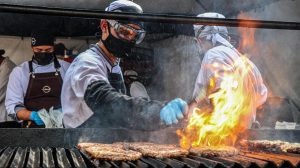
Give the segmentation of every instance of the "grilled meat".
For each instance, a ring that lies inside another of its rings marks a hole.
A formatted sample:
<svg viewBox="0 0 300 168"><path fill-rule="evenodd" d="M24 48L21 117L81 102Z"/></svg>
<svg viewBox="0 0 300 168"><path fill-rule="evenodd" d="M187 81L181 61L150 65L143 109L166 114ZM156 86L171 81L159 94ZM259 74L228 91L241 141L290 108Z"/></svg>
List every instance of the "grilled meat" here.
<svg viewBox="0 0 300 168"><path fill-rule="evenodd" d="M91 158L95 159L108 160L117 160L124 161L133 160L137 160L142 157L142 154L138 152L130 150L125 150L121 144L109 144L91 143L81 143L77 145L79 149L80 149L88 154Z"/></svg>
<svg viewBox="0 0 300 168"><path fill-rule="evenodd" d="M284 145L286 142L281 141L277 140L278 141L261 140L241 140L240 143L241 146L245 148L254 149L262 149L260 150L268 149L279 150L281 145Z"/></svg>
<svg viewBox="0 0 300 168"><path fill-rule="evenodd" d="M239 153L238 149L234 148L235 147L226 146L212 147L206 146L203 146L199 147L193 147L190 149L190 153L196 155L204 157L225 157L232 156L240 154Z"/></svg>
<svg viewBox="0 0 300 168"><path fill-rule="evenodd" d="M175 146L177 145L171 144L157 144L146 142L136 142L132 143L116 143L119 144L123 144L124 148L125 148L140 152L144 156L148 157L163 158L167 158L184 156L188 154L188 151L178 147Z"/></svg>
<svg viewBox="0 0 300 168"><path fill-rule="evenodd" d="M270 151L283 152L296 153L300 154L300 144L298 143L291 143L278 140L274 141L264 140L241 140L240 143L241 147L246 148L252 150L266 150Z"/></svg>
<svg viewBox="0 0 300 168"><path fill-rule="evenodd" d="M122 161L137 160L141 158L142 156L142 154L138 152L130 150L125 150L121 148L117 148L113 146L109 147L93 146L94 147L89 147L84 150L92 157L90 158L105 160L117 160Z"/></svg>
<svg viewBox="0 0 300 168"><path fill-rule="evenodd" d="M91 147L96 146L104 148L109 148L113 147L118 148L123 148L123 145L119 144L109 144L93 143L80 143L76 145L78 146L77 147L82 150L86 150L84 149Z"/></svg>

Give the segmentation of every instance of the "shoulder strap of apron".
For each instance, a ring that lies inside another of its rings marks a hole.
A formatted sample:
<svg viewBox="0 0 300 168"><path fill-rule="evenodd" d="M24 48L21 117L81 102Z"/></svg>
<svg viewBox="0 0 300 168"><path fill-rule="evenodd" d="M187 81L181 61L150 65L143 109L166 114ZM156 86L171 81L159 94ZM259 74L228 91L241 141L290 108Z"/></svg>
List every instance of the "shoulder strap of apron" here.
<svg viewBox="0 0 300 168"><path fill-rule="evenodd" d="M55 69L57 69L61 68L61 66L56 56L54 54L54 65Z"/></svg>
<svg viewBox="0 0 300 168"><path fill-rule="evenodd" d="M55 76L61 75L59 73L59 68L60 70L61 66L55 54L54 57L54 66L56 71Z"/></svg>
<svg viewBox="0 0 300 168"><path fill-rule="evenodd" d="M31 60L28 62L29 66L29 72L31 77L34 78L35 78L34 72L33 71L32 60Z"/></svg>

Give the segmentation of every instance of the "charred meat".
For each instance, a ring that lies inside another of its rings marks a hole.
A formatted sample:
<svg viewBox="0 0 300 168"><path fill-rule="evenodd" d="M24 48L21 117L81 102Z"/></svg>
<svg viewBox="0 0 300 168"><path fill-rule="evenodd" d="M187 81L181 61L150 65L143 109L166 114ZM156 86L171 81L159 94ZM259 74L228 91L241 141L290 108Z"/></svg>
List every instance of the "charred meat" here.
<svg viewBox="0 0 300 168"><path fill-rule="evenodd" d="M89 155L92 159L111 160L127 161L132 160L137 160L142 157L142 154L138 152L124 149L123 145L119 144L109 144L91 143L79 143L77 146L78 148Z"/></svg>
<svg viewBox="0 0 300 168"><path fill-rule="evenodd" d="M190 153L194 155L196 155L204 157L223 157L234 156L239 154L239 150L233 147L227 146L212 147L206 146L201 146L199 147L193 147L190 149Z"/></svg>
<svg viewBox="0 0 300 168"><path fill-rule="evenodd" d="M273 141L267 140L244 140L240 141L241 148L245 148L249 150L263 150L280 152L284 152L295 153L300 154L300 144L298 143L291 143L277 140Z"/></svg>
<svg viewBox="0 0 300 168"><path fill-rule="evenodd" d="M164 158L168 158L184 156L188 154L188 151L179 147L175 147L177 146L173 144L157 144L146 142L135 142L133 143L121 143L125 146L123 147L129 149L142 153L143 156L147 157ZM121 144L119 143L118 143L116 144Z"/></svg>
<svg viewBox="0 0 300 168"><path fill-rule="evenodd" d="M142 156L142 154L138 152L130 150L125 150L121 148L117 148L113 146L109 147L94 146L92 147L86 148L85 151L92 157L90 158L105 160L111 160L128 161L137 160L141 158Z"/></svg>

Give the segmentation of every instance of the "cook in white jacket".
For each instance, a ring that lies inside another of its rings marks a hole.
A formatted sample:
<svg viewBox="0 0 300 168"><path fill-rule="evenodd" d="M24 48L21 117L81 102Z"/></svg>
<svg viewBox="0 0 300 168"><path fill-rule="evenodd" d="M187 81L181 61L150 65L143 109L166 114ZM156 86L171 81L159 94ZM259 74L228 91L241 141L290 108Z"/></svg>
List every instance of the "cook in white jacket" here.
<svg viewBox="0 0 300 168"><path fill-rule="evenodd" d="M203 100L203 97L207 97L209 93L200 94L202 92L206 92L209 85L210 80L213 78L216 84L214 88L209 88L215 91L219 89L222 81L226 75L220 75L216 76L216 74L225 74L236 68L235 62L240 61L242 55L227 41L228 37L228 32L226 27L220 26L194 25L195 37L196 37L197 45L199 48L200 54L203 54L203 57L200 70L197 77L193 94L193 98L197 101ZM267 95L267 89L263 82L261 75L257 67L247 58L246 61L250 68L250 70L245 77L245 85L249 85L253 86L254 93L251 95L254 99L254 109L262 104L266 101ZM199 17L226 18L222 15L217 13L204 13L197 16ZM255 121L255 116L256 112L255 110L251 112L251 122ZM207 68L217 62L218 66L213 68Z"/></svg>
<svg viewBox="0 0 300 168"><path fill-rule="evenodd" d="M23 127L28 127L32 128L37 127L45 127L44 121L39 117L39 110L46 109L48 112L52 106L56 110L61 109L61 100L60 100L62 84L66 71L69 67L69 63L57 59L54 53L54 36L46 30L41 29L33 32L31 38L31 42L32 50L34 54L31 60L23 63L14 68L9 77L9 83L8 81L5 103L7 114L19 122L22 123Z"/></svg>

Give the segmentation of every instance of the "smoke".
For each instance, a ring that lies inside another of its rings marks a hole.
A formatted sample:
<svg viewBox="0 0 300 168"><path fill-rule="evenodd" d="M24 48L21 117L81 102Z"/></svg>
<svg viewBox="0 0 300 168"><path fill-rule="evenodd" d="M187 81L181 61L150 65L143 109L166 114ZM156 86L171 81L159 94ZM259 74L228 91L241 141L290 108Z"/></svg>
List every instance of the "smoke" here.
<svg viewBox="0 0 300 168"><path fill-rule="evenodd" d="M200 68L200 60L197 49L192 37L184 36L175 36L175 37L156 42L152 44L154 51L154 64L158 67L158 72L153 78L156 83L154 85L156 86L151 93L152 98L160 100L170 100L174 98L179 97L188 100L192 95L197 74ZM161 89L157 89L158 86Z"/></svg>
<svg viewBox="0 0 300 168"><path fill-rule="evenodd" d="M269 93L269 97L279 97L292 99L299 107L300 101L300 91L298 87L300 83L300 74L296 72L300 70L298 67L300 62L299 51L300 39L299 41L300 33L298 30L282 30L260 29L256 29L254 48L246 50L251 56L251 60L257 65L262 74L264 82L266 83ZM299 22L300 13L298 9L300 6L300 1L278 1L266 6L262 9L245 12L245 15L249 16L253 19L263 20L290 21ZM300 114L299 112L293 111L295 120L297 119ZM292 115L290 111L286 111L285 115ZM272 118L278 114L271 114ZM242 28L250 31L253 29Z"/></svg>

